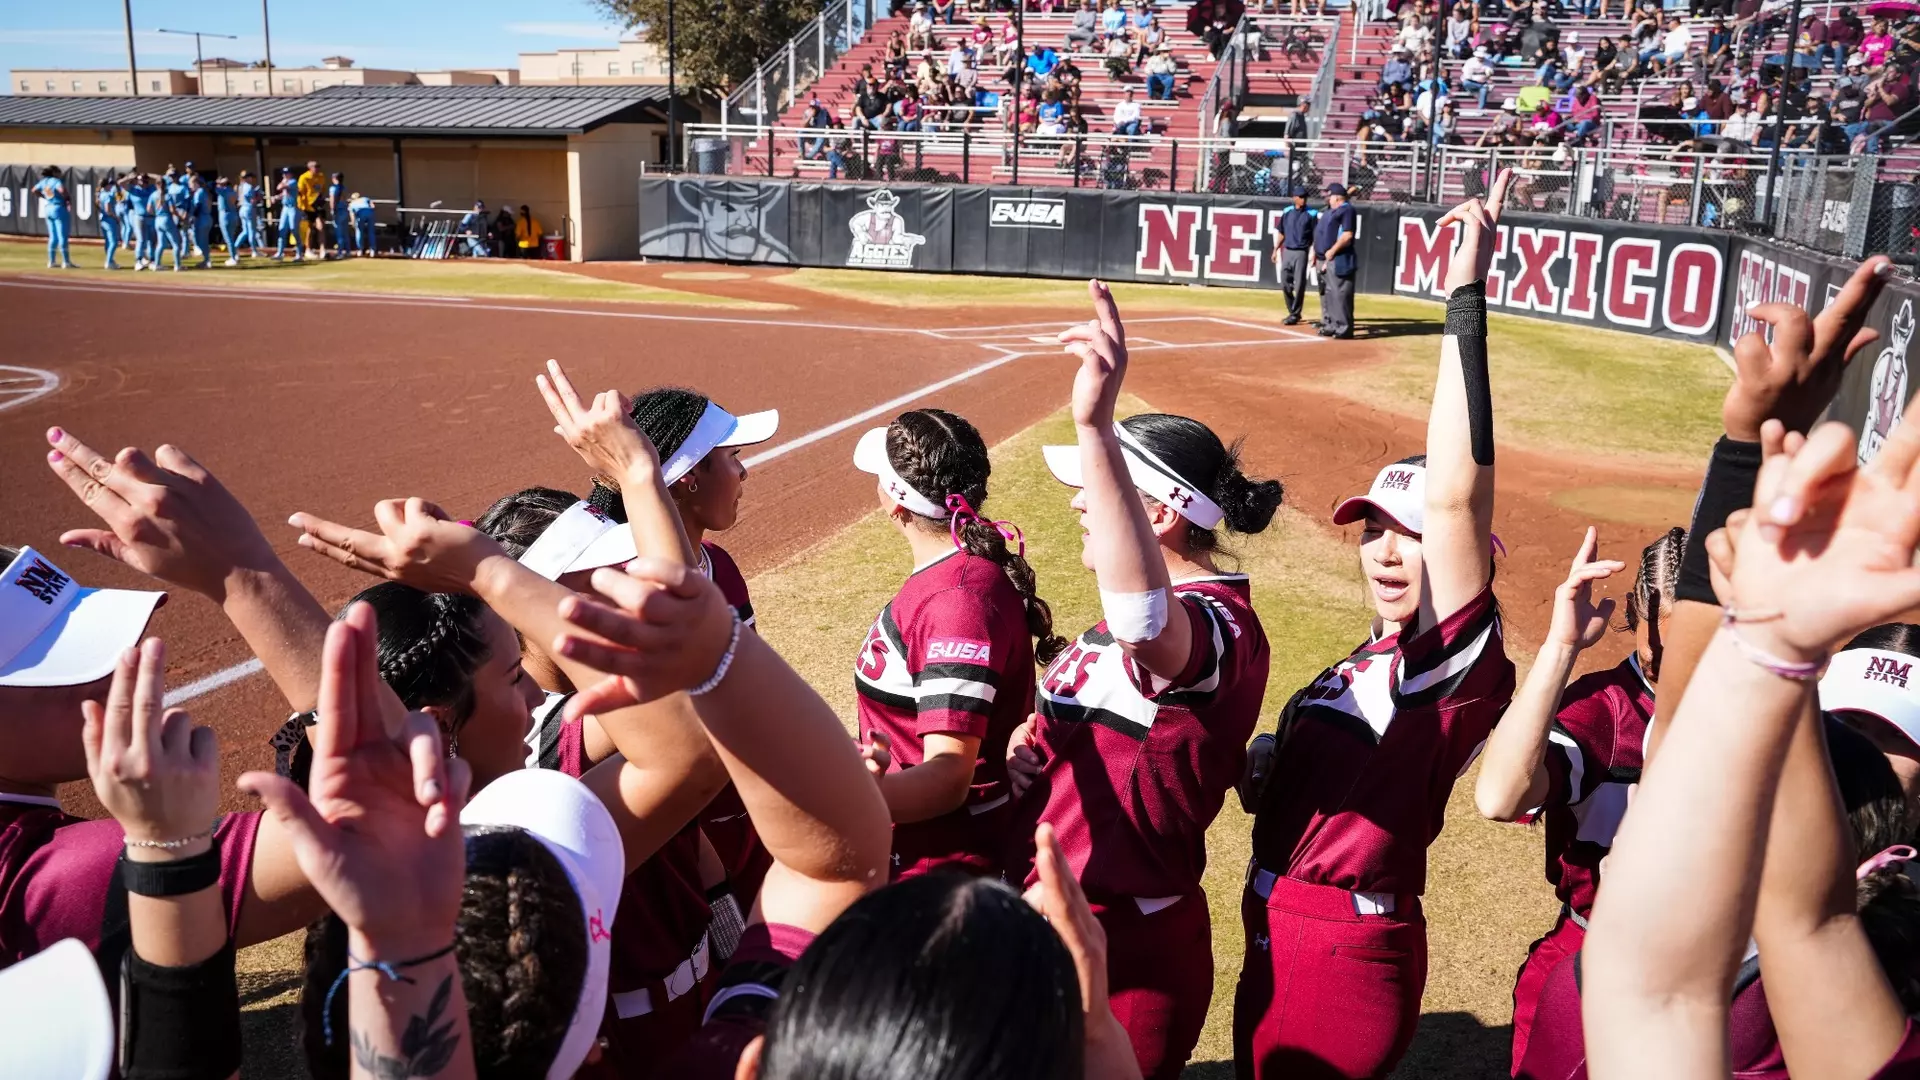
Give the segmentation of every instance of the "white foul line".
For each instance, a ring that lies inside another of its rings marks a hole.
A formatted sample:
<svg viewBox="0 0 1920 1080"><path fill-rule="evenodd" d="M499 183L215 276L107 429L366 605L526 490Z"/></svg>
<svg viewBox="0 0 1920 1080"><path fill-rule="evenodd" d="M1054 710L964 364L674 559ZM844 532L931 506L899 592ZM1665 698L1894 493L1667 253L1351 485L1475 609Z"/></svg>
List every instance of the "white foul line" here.
<svg viewBox="0 0 1920 1080"><path fill-rule="evenodd" d="M243 662L221 670L167 692L164 699L164 707L173 708L263 670L263 662L256 658L251 658Z"/></svg>

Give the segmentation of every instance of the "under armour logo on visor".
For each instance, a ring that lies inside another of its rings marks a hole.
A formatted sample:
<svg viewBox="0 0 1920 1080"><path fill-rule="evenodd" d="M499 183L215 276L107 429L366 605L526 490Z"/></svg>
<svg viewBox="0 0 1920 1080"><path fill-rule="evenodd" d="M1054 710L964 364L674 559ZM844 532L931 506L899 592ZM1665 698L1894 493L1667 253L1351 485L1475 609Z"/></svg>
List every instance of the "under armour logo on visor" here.
<svg viewBox="0 0 1920 1080"><path fill-rule="evenodd" d="M1189 508L1193 501L1192 495L1187 494L1181 487L1175 486L1170 493L1170 500L1178 503L1183 511Z"/></svg>
<svg viewBox="0 0 1920 1080"><path fill-rule="evenodd" d="M15 583L44 604L51 606L62 592L71 584L71 579L46 562L36 559L18 575Z"/></svg>
<svg viewBox="0 0 1920 1080"><path fill-rule="evenodd" d="M590 943L595 944L610 939L610 934L605 928L601 911L596 910L589 920L589 929Z"/></svg>

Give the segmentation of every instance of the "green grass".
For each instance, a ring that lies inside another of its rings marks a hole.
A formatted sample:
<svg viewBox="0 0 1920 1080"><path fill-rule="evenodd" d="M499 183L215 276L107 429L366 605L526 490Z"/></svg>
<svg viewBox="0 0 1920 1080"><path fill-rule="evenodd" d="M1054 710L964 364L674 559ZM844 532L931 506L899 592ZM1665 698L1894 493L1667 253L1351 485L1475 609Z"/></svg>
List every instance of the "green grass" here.
<svg viewBox="0 0 1920 1080"><path fill-rule="evenodd" d="M631 284L545 269L535 263L512 260L419 260L388 258L309 262L244 259L240 268L223 267L219 252L210 271L133 273L131 259L123 254L119 260L123 270L110 272L100 268L104 253L98 244L75 245L74 254L80 270L48 271L44 241L10 240L0 243L0 272L42 272L82 279L112 278L137 284L158 283L416 295L662 303L750 309L783 309L783 305L757 303L703 293Z"/></svg>
<svg viewBox="0 0 1920 1080"><path fill-rule="evenodd" d="M968 305L1084 308L1088 300L1084 281L962 275L936 275L843 269L802 268L768 280L834 297L890 306L944 308ZM1276 320L1285 313L1280 294L1266 290L1113 282L1111 286L1123 313L1131 307L1255 315ZM1309 295L1309 313L1317 314L1317 300Z"/></svg>
<svg viewBox="0 0 1920 1080"><path fill-rule="evenodd" d="M1433 852L1435 892L1428 907L1433 959L1425 1025L1402 1075L1472 1077L1503 1071L1513 973L1530 942L1556 910L1539 870L1539 840L1523 831L1489 825L1473 814L1470 779L1461 783L1448 815L1452 823ZM851 733L856 712L850 663L873 618L911 568L907 547L877 510L842 532L751 583L763 633L839 712ZM1279 706L1297 688L1358 643L1371 617L1352 549L1300 511L1283 509L1270 530L1241 544L1240 565L1255 582L1255 602L1271 644L1272 665L1261 727L1270 730ZM1022 526L1041 593L1053 605L1058 631L1071 637L1099 619L1095 578L1079 563L1079 527L1067 506L1068 492L1046 473L1038 447L1073 440L1071 423L1064 411L993 448L992 512ZM1244 949L1239 916L1240 887L1250 851L1251 822L1231 796L1208 834L1207 891L1213 918L1216 972L1214 1000L1189 1076L1230 1077L1232 995ZM1130 398L1122 403L1123 412L1145 411L1146 403Z"/></svg>

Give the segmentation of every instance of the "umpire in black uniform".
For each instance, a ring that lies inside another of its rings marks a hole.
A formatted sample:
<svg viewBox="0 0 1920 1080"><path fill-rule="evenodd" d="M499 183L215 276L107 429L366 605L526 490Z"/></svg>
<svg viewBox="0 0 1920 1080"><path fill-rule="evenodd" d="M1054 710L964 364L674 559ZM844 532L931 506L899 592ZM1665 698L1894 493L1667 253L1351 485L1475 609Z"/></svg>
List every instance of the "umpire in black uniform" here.
<svg viewBox="0 0 1920 1080"><path fill-rule="evenodd" d="M1295 184L1291 192L1293 204L1280 215L1282 242L1272 255L1279 269L1279 281L1286 299L1288 313L1284 325L1295 325L1301 321L1315 221L1318 215L1307 206L1307 187Z"/></svg>
<svg viewBox="0 0 1920 1080"><path fill-rule="evenodd" d="M1313 236L1314 262L1319 274L1322 302L1322 320L1318 331L1321 336L1347 340L1353 336L1352 322L1354 278L1357 269L1356 256L1353 246L1356 235L1357 212L1347 201L1347 191L1344 185L1334 181L1327 186L1328 208L1316 220Z"/></svg>

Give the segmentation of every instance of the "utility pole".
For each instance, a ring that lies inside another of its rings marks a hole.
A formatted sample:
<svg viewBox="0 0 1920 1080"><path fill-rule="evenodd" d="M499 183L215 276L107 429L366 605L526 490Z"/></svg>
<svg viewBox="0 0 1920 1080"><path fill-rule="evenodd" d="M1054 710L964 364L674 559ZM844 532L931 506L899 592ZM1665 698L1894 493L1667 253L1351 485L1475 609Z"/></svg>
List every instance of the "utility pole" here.
<svg viewBox="0 0 1920 1080"><path fill-rule="evenodd" d="M160 28L155 31L159 33L182 35L189 35L194 38L196 47L196 96L205 96L204 71L204 62L201 39L203 35L230 40L237 40L237 36L194 30L176 30ZM232 75L228 75L229 83Z"/></svg>
<svg viewBox="0 0 1920 1080"><path fill-rule="evenodd" d="M670 169L680 160L679 148L677 138L677 60L676 45L675 8L674 0L667 0L667 63L668 69L667 132L667 163ZM766 123L763 115L761 122Z"/></svg>
<svg viewBox="0 0 1920 1080"><path fill-rule="evenodd" d="M273 72L272 68L271 51L269 0L262 0L262 16L264 55L268 96L274 96Z"/></svg>
<svg viewBox="0 0 1920 1080"><path fill-rule="evenodd" d="M1777 191L1780 169L1788 84L1794 73L1793 63L1800 29L1802 6L1801 0L1794 0L1783 47L1781 76L1774 96L1775 110L1772 145L1770 151L1767 178L1766 225L1770 234L1776 228ZM1701 166L1697 158L1695 165L1696 172Z"/></svg>
<svg viewBox="0 0 1920 1080"><path fill-rule="evenodd" d="M1016 36L1015 73L1013 86L1014 98L1010 117L1012 124L1012 168L1011 183L1019 184L1020 157L1021 114L1023 109L1023 87L1026 62L1024 43L1024 0L1021 1L1011 16L1015 21Z"/></svg>
<svg viewBox="0 0 1920 1080"><path fill-rule="evenodd" d="M123 10L128 60L129 84L133 96L139 96L137 63L133 28L131 14L131 0L123 0Z"/></svg>

